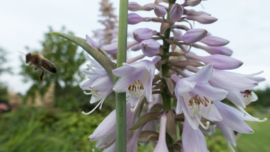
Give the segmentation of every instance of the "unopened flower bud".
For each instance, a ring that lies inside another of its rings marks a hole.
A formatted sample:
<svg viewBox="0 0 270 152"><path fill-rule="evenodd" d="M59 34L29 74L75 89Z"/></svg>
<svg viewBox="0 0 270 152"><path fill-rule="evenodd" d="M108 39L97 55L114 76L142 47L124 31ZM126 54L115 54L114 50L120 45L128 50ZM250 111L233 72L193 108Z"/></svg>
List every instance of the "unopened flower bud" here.
<svg viewBox="0 0 270 152"><path fill-rule="evenodd" d="M187 1L182 5L187 6L195 6L201 3L201 0L190 0L188 1Z"/></svg>
<svg viewBox="0 0 270 152"><path fill-rule="evenodd" d="M209 46L223 46L228 44L230 42L227 40L219 37L211 36L207 36L201 40L199 41Z"/></svg>
<svg viewBox="0 0 270 152"><path fill-rule="evenodd" d="M159 52L160 44L154 40L152 39L148 39L150 40L145 40L140 43L140 47L142 50L145 56L151 57L155 55Z"/></svg>
<svg viewBox="0 0 270 152"><path fill-rule="evenodd" d="M142 17L135 13L129 13L128 16L128 24L136 24L142 21L144 19Z"/></svg>
<svg viewBox="0 0 270 152"><path fill-rule="evenodd" d="M189 20L193 20L198 22L202 24L210 24L215 22L216 20L217 22L217 18L207 15L203 14L199 15L186 15L186 18Z"/></svg>
<svg viewBox="0 0 270 152"><path fill-rule="evenodd" d="M183 13L183 9L182 6L176 3L172 5L170 12L170 25L173 25L176 21L180 20Z"/></svg>
<svg viewBox="0 0 270 152"><path fill-rule="evenodd" d="M117 53L118 43L119 42L115 42L113 43L112 43L108 45L102 47L102 50L107 52L111 54L116 54ZM134 45L138 43L139 42L133 41L129 42L127 42L127 50Z"/></svg>
<svg viewBox="0 0 270 152"><path fill-rule="evenodd" d="M97 44L87 35L86 36L86 42L95 49L98 50Z"/></svg>
<svg viewBox="0 0 270 152"><path fill-rule="evenodd" d="M140 44L137 44L131 47L132 52L133 51L136 51L140 50Z"/></svg>
<svg viewBox="0 0 270 152"><path fill-rule="evenodd" d="M166 142L166 126L167 120L166 113L165 111L161 117L160 121L160 125L159 138L156 146L153 152L169 152Z"/></svg>
<svg viewBox="0 0 270 152"><path fill-rule="evenodd" d="M195 44L193 44L194 47L202 49L206 51L210 54L219 54L229 56L231 56L233 52L230 48L222 46L206 46Z"/></svg>
<svg viewBox="0 0 270 152"><path fill-rule="evenodd" d="M157 4L151 3L150 3L145 5L144 4L143 8L145 11L149 11L154 9L156 5Z"/></svg>
<svg viewBox="0 0 270 152"><path fill-rule="evenodd" d="M129 2L128 9L128 10L132 11L136 11L141 10L144 8L142 6L135 2Z"/></svg>
<svg viewBox="0 0 270 152"><path fill-rule="evenodd" d="M202 39L207 35L207 31L205 29L201 29L197 28L198 29L193 29L189 30L183 35L182 39L185 43L190 44L194 43L201 40Z"/></svg>
<svg viewBox="0 0 270 152"><path fill-rule="evenodd" d="M176 41L181 41L182 39L182 32L179 30L172 30L172 31L174 35L174 36L173 40Z"/></svg>
<svg viewBox="0 0 270 152"><path fill-rule="evenodd" d="M140 28L136 30L133 32L134 39L139 42L143 41L144 40L151 39L153 35L153 31L151 29L147 28Z"/></svg>
<svg viewBox="0 0 270 152"><path fill-rule="evenodd" d="M228 56L222 55L217 54L209 56L197 56L196 54L192 53L188 52L190 53L186 53L186 57L188 57L194 59L200 60L206 64L213 64L213 67L214 69L223 70L235 69L239 67L244 63L234 58Z"/></svg>
<svg viewBox="0 0 270 152"><path fill-rule="evenodd" d="M201 15L206 15L211 16L211 14L201 11L198 11L198 12L194 10L192 10L184 9L184 14L187 15L196 15L194 16Z"/></svg>
<svg viewBox="0 0 270 152"><path fill-rule="evenodd" d="M160 6L155 6L154 10L154 14L155 13L157 17L164 17L167 12L167 11L164 7Z"/></svg>

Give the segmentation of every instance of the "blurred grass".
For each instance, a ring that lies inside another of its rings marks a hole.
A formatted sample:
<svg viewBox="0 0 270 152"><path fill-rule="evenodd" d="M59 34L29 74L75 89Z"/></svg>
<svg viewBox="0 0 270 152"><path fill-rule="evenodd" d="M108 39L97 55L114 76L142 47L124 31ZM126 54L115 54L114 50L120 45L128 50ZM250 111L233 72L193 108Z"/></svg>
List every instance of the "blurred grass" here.
<svg viewBox="0 0 270 152"><path fill-rule="evenodd" d="M22 107L16 111L11 112L0 116L0 128L1 132L0 139L0 151L7 152L17 152L21 151L26 152L69 152L92 151L94 148L96 152L100 151L95 148L95 142L90 142L88 137L94 130L103 119L105 117L98 114L94 115L94 114L85 116L79 112L56 112L53 110L48 110L33 108L26 107Z"/></svg>
<svg viewBox="0 0 270 152"><path fill-rule="evenodd" d="M239 152L252 152L256 151L261 152L270 152L270 120L269 122L270 117L268 114L267 118L269 119L265 122L248 122L248 123L254 131L254 134L242 134L238 141L237 142L237 148ZM254 116L261 118L261 119L265 117L266 116L261 114L257 114Z"/></svg>
<svg viewBox="0 0 270 152"><path fill-rule="evenodd" d="M14 111L0 115L0 128L1 132L0 139L0 152L19 152L17 151L30 152L36 151L41 152L83 152L87 151L92 152L93 148L95 152L99 152L99 150L95 148L96 142L90 142L88 138L93 132L98 125L107 115L103 113L94 113L90 115L85 115L81 114L81 111L71 111L65 112L55 109L48 110L39 108L29 107L21 107L15 111ZM254 129L254 134L242 134L240 138L237 142L237 147L233 148L238 152L251 152L255 151L266 152L270 151L270 121L260 123L258 122L247 122ZM229 152L225 139L220 130L217 129L215 133L211 136L206 136L207 144L209 151L214 152ZM150 143L145 147L138 145L138 152L152 152L154 149ZM261 118L266 116L255 112L254 113L255 116ZM268 114L268 120L270 117Z"/></svg>

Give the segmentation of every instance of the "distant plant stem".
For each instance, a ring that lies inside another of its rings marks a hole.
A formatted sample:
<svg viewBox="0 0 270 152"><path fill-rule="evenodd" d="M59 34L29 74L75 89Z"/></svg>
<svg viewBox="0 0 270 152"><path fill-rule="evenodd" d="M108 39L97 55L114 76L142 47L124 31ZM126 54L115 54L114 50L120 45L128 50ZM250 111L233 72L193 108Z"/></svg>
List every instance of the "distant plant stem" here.
<svg viewBox="0 0 270 152"><path fill-rule="evenodd" d="M116 151L119 152L125 152L126 150L126 93L116 93L115 99L116 105ZM122 66L122 62L126 62L126 57L127 39L127 28L128 8L128 0L120 0L119 20L118 40L117 60L117 68Z"/></svg>

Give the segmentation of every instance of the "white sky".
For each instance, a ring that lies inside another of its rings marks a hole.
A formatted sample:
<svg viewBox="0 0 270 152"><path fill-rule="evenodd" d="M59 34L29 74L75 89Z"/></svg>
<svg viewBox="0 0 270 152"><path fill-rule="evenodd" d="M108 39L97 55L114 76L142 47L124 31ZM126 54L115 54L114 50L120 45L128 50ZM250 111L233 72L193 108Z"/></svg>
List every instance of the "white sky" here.
<svg viewBox="0 0 270 152"><path fill-rule="evenodd" d="M22 78L18 73L20 72L19 51L27 52L24 46L28 46L32 49L41 49L40 41L44 39L43 34L48 31L48 27L52 26L54 30L60 30L62 26L66 26L67 29L73 31L76 36L83 37L87 34L91 36L93 30L103 27L97 21L99 19L99 4L100 0L24 0L0 0L0 47L4 48L8 53L7 58L10 60L8 65L13 67L14 73L13 75L4 74L0 76L0 81L5 81L8 85L10 90L23 93L30 87L31 83L25 84L22 82ZM264 88L270 84L270 68L270 52L269 48L270 40L270 22L269 18L270 12L270 1L264 0L208 0L202 2L204 9L200 6L196 6L196 10L202 10L209 13L218 18L218 21L213 24L203 26L195 22L195 27L205 28L213 35L222 37L231 41L227 46L231 48L234 52L231 56L244 62L244 65L235 71L246 74L264 70L264 74L260 74L268 80L260 84L259 88ZM159 28L157 23L141 23L141 24L129 26L129 31L132 31L139 27L152 27L157 30ZM154 2L154 0L135 0L142 5ZM111 0L114 4L116 14L118 14L118 0ZM154 16L154 12L139 12L143 16Z"/></svg>

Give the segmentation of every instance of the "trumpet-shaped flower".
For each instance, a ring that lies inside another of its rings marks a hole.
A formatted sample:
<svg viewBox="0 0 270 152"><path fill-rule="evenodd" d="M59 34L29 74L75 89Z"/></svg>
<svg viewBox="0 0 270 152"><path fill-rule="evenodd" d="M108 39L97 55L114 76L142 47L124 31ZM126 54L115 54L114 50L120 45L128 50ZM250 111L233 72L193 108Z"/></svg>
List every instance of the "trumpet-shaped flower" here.
<svg viewBox="0 0 270 152"><path fill-rule="evenodd" d="M180 79L177 75L172 75L171 78L176 82L175 93L177 100L176 113L179 114L183 111L186 119L192 127L192 128L196 130L200 124L204 129L208 129L209 125L210 125L208 121L206 123L206 127L201 121L201 117L214 121L218 121L223 120L214 104L212 103L220 101L226 97L227 93L226 91L218 88L212 87L208 82L211 77L213 65L209 64L195 74L187 78Z"/></svg>
<svg viewBox="0 0 270 152"><path fill-rule="evenodd" d="M114 74L120 78L115 84L113 88L116 92L129 92L132 97L138 98L138 100L142 100L144 96L147 100L152 101L152 82L155 75L155 64L159 59L160 61L160 57L156 57L153 61L144 60L136 62L134 62L130 64L123 64L123 66L114 70L113 71Z"/></svg>
<svg viewBox="0 0 270 152"><path fill-rule="evenodd" d="M184 122L184 124L182 137L182 141L183 147L184 152L208 152L208 151L204 135L203 134L200 129L194 130L190 125L186 119Z"/></svg>
<svg viewBox="0 0 270 152"><path fill-rule="evenodd" d="M167 152L169 151L166 143L166 125L167 121L166 112L164 112L161 117L160 122L160 127L159 138L155 148L153 152Z"/></svg>
<svg viewBox="0 0 270 152"><path fill-rule="evenodd" d="M82 72L86 75L87 79L83 82L82 82L80 86L83 90L87 91L91 91L90 93L86 92L84 93L87 94L91 94L92 96L90 100L90 102L91 104L101 100L93 110L87 113L82 112L85 114L89 114L91 113L98 107L102 108L102 104L108 95L112 92L113 82L111 78L102 66L95 60L89 56L88 57L90 64L88 64L88 70L82 70Z"/></svg>
<svg viewBox="0 0 270 152"><path fill-rule="evenodd" d="M211 85L225 90L229 92L228 93L227 99L228 99L236 105L240 107L244 108L251 102L257 100L257 95L250 90L251 89L256 86L257 86L258 82L264 81L266 79L259 77L253 77L260 73L258 73L253 75L245 75L227 71L218 70L214 70L213 73L212 77L209 82Z"/></svg>

